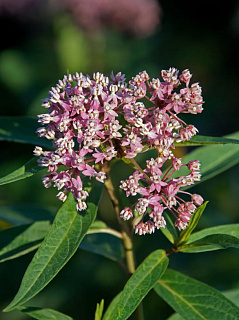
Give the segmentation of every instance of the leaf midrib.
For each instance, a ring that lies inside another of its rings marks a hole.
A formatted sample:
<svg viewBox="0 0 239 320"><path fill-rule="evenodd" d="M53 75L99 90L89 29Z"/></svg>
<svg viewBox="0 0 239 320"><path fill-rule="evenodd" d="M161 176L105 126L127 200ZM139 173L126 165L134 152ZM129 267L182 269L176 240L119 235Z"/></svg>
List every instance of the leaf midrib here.
<svg viewBox="0 0 239 320"><path fill-rule="evenodd" d="M209 320L203 316L198 310L194 308L192 304L191 304L175 291L174 291L168 286L163 282L159 280L157 282L166 289L170 292L175 296L179 298L179 300L183 301L185 304L189 306L189 308L190 308L203 319L205 320Z"/></svg>
<svg viewBox="0 0 239 320"><path fill-rule="evenodd" d="M145 277L142 280L141 282L140 280L140 285L150 273L165 259L166 259L166 258L165 254L158 262L157 265L154 266L154 268L150 269L150 271L146 273ZM127 301L122 305L121 304L121 309L123 309L128 302L128 301L132 296L136 289L138 288L139 284L139 283L137 283L137 287L136 285L133 290L132 290L130 295L129 296ZM117 312L118 314L118 309ZM120 314L119 315L120 317Z"/></svg>
<svg viewBox="0 0 239 320"><path fill-rule="evenodd" d="M41 273L39 273L36 279L28 289L25 293L24 296L26 296L27 292L28 294L37 282L42 274L45 270L54 256L60 246L67 237L67 235L72 226L74 222L77 217L77 214L75 214L75 216L71 223L70 224L65 235L61 240L59 245L56 248L45 266L42 270ZM20 304L24 303L24 297L23 298L19 300L9 308L9 311L13 308L18 304L20 305ZM49 283L49 279L45 284L44 287ZM82 227L82 221L81 223L81 228L79 233L81 233ZM64 265L64 263L59 270L57 271L60 271ZM36 293L40 291L38 289L38 291ZM43 241L42 245L44 243ZM20 301L23 300L23 302ZM29 297L28 300L30 299Z"/></svg>

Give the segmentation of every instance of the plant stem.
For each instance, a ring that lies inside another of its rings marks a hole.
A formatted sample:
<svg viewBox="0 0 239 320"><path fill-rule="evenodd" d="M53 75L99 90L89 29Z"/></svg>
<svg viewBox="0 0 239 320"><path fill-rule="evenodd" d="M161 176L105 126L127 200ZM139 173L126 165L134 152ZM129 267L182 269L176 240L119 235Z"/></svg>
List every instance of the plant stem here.
<svg viewBox="0 0 239 320"><path fill-rule="evenodd" d="M135 261L133 249L133 245L131 237L123 230L122 231L122 237L124 245L126 258L126 262L128 270L129 273L132 274L135 272Z"/></svg>
<svg viewBox="0 0 239 320"><path fill-rule="evenodd" d="M116 213L117 219L120 225L121 229L122 238L125 250L127 268L129 273L133 274L135 270L135 260L134 256L132 239L130 231L126 223L123 222L120 218L120 211L119 202L116 196L115 197L114 189L111 178L110 178L108 173L108 177L105 181L105 185L111 200Z"/></svg>
<svg viewBox="0 0 239 320"><path fill-rule="evenodd" d="M120 207L118 199L115 195L114 188L113 184L108 172L107 178L105 181L105 185L111 200L116 213L117 219L120 225L121 229L122 238L124 246L125 252L127 269L130 275L132 275L135 271L136 267L135 260L134 251L132 239L132 233L131 233L127 224L121 220L120 215ZM144 320L143 309L143 307L142 302L137 308L135 311L135 316L137 320Z"/></svg>

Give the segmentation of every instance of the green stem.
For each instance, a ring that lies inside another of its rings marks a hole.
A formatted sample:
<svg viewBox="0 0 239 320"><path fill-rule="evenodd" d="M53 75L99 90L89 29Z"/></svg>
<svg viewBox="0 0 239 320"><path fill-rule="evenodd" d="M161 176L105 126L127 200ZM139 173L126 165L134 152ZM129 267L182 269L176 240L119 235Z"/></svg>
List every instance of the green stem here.
<svg viewBox="0 0 239 320"><path fill-rule="evenodd" d="M121 229L122 238L125 250L127 268L129 273L133 274L135 270L135 260L134 256L132 239L130 231L127 224L123 222L121 218L120 217L120 208L118 199L115 195L114 188L111 180L108 174L108 178L105 181L105 185L111 200L116 213L117 219L120 225Z"/></svg>
<svg viewBox="0 0 239 320"><path fill-rule="evenodd" d="M115 195L114 188L112 181L108 173L108 177L105 181L105 185L111 200L114 207L119 224L120 224L123 243L124 245L126 260L127 269L130 275L132 275L135 271L136 267L134 251L132 239L132 234L129 229L127 224L120 219L120 207L118 199ZM135 316L137 320L144 320L143 309L142 302L135 311Z"/></svg>

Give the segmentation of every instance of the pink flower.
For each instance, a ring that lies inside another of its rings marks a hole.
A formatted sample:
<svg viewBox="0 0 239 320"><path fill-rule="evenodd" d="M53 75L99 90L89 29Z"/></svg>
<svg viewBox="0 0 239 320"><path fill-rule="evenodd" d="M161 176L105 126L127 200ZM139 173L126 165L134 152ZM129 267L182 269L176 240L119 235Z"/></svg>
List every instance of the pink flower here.
<svg viewBox="0 0 239 320"><path fill-rule="evenodd" d="M41 126L37 131L38 135L52 141L55 151L45 151L40 147L35 148L34 155L39 157L38 162L40 166L48 168L48 174L43 177L43 184L47 188L52 185L59 190L57 197L64 202L67 192L71 191L77 201L77 210L85 210L88 193L84 188L82 181L84 175L103 183L106 178L105 170L100 171L104 164L116 158L135 158L138 154L153 148L157 156L146 161L142 170L135 160L130 160L137 168L126 180L122 180L119 187L125 192L127 197L133 196L138 198L133 205L122 210L120 216L126 220L134 216L134 209L141 216L141 220L135 228L135 232L139 234L153 233L155 229L165 227L166 222L163 216L164 210L168 209L177 217L175 223L180 230L186 227L195 208L203 203L203 198L199 195L189 193L181 190L182 187L189 186L200 180L200 164L198 159L183 165L182 159L174 157L174 143L183 140L188 140L197 133L197 129L192 125L188 125L178 117L180 113L190 113L195 114L201 112L203 103L199 84L195 83L189 86L191 75L187 69L178 77L179 71L174 68L161 71L161 78L151 79L147 72L143 71L134 77L127 83L124 75L119 72L109 78L98 72L93 74L93 79L80 73L66 76L56 84L56 88L51 88L48 98L43 100L42 106L49 112L38 116ZM180 171L181 166L188 166L189 174L173 178L174 171ZM189 195L192 201L186 201L180 197L181 194ZM170 166L166 172L162 173L162 168L167 161ZM178 89L182 81L185 88ZM143 97L147 98L148 104L144 103Z"/></svg>
<svg viewBox="0 0 239 320"><path fill-rule="evenodd" d="M131 208L127 207L123 209L120 213L120 217L125 220L128 220L133 217L133 214Z"/></svg>
<svg viewBox="0 0 239 320"><path fill-rule="evenodd" d="M94 177L92 176L94 176L96 172L93 165L91 166L90 166L86 164L85 170L82 171L82 173L86 176Z"/></svg>
<svg viewBox="0 0 239 320"><path fill-rule="evenodd" d="M202 204L204 201L202 197L203 196L201 196L197 194L192 194L191 197L192 202L196 205L198 206L202 205Z"/></svg>

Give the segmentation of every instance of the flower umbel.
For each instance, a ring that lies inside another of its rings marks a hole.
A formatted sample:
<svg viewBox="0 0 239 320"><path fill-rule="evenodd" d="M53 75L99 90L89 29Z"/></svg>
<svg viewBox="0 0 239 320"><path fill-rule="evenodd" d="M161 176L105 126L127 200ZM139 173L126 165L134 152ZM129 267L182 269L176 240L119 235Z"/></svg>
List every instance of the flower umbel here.
<svg viewBox="0 0 239 320"><path fill-rule="evenodd" d="M85 210L87 206L85 201L89 193L83 189L83 176L94 178L103 184L106 174L103 169L105 163L115 158L126 158L133 159L139 154L153 147L157 152L157 157L146 161L144 170L137 166L137 170L126 180L121 182L120 187L126 192L126 196L138 196L136 203L131 207L124 208L119 215L125 220L132 218L135 213L143 218L135 227L135 232L139 234L151 233L167 224L162 216L165 209L169 209L176 217L175 225L181 230L185 228L196 207L202 204L203 199L200 195L188 193L179 189L192 184L200 179L200 163L196 160L185 164L179 159L175 157L173 151L175 142L190 140L198 131L193 125L189 125L179 118L180 113L201 114L203 101L201 94L201 89L198 83L189 85L192 76L188 70L184 70L180 76L175 68L161 71L161 78L151 79L146 71L141 72L126 83L125 76L120 73L107 77L98 72L93 74L92 80L88 75L78 74L65 76L49 92L49 97L43 100L42 106L47 109L47 113L38 116L41 126L37 131L38 135L52 141L54 151L45 151L40 147L35 148L34 155L39 157L39 165L48 168L48 173L42 178L44 186L48 188L52 185L59 190L57 196L60 200L65 201L67 192L72 192L77 202L77 211ZM188 168L188 174L174 178L173 174L183 166ZM162 168L167 160L171 160L171 165L164 175ZM184 193L191 197L189 201L183 200L179 195Z"/></svg>

